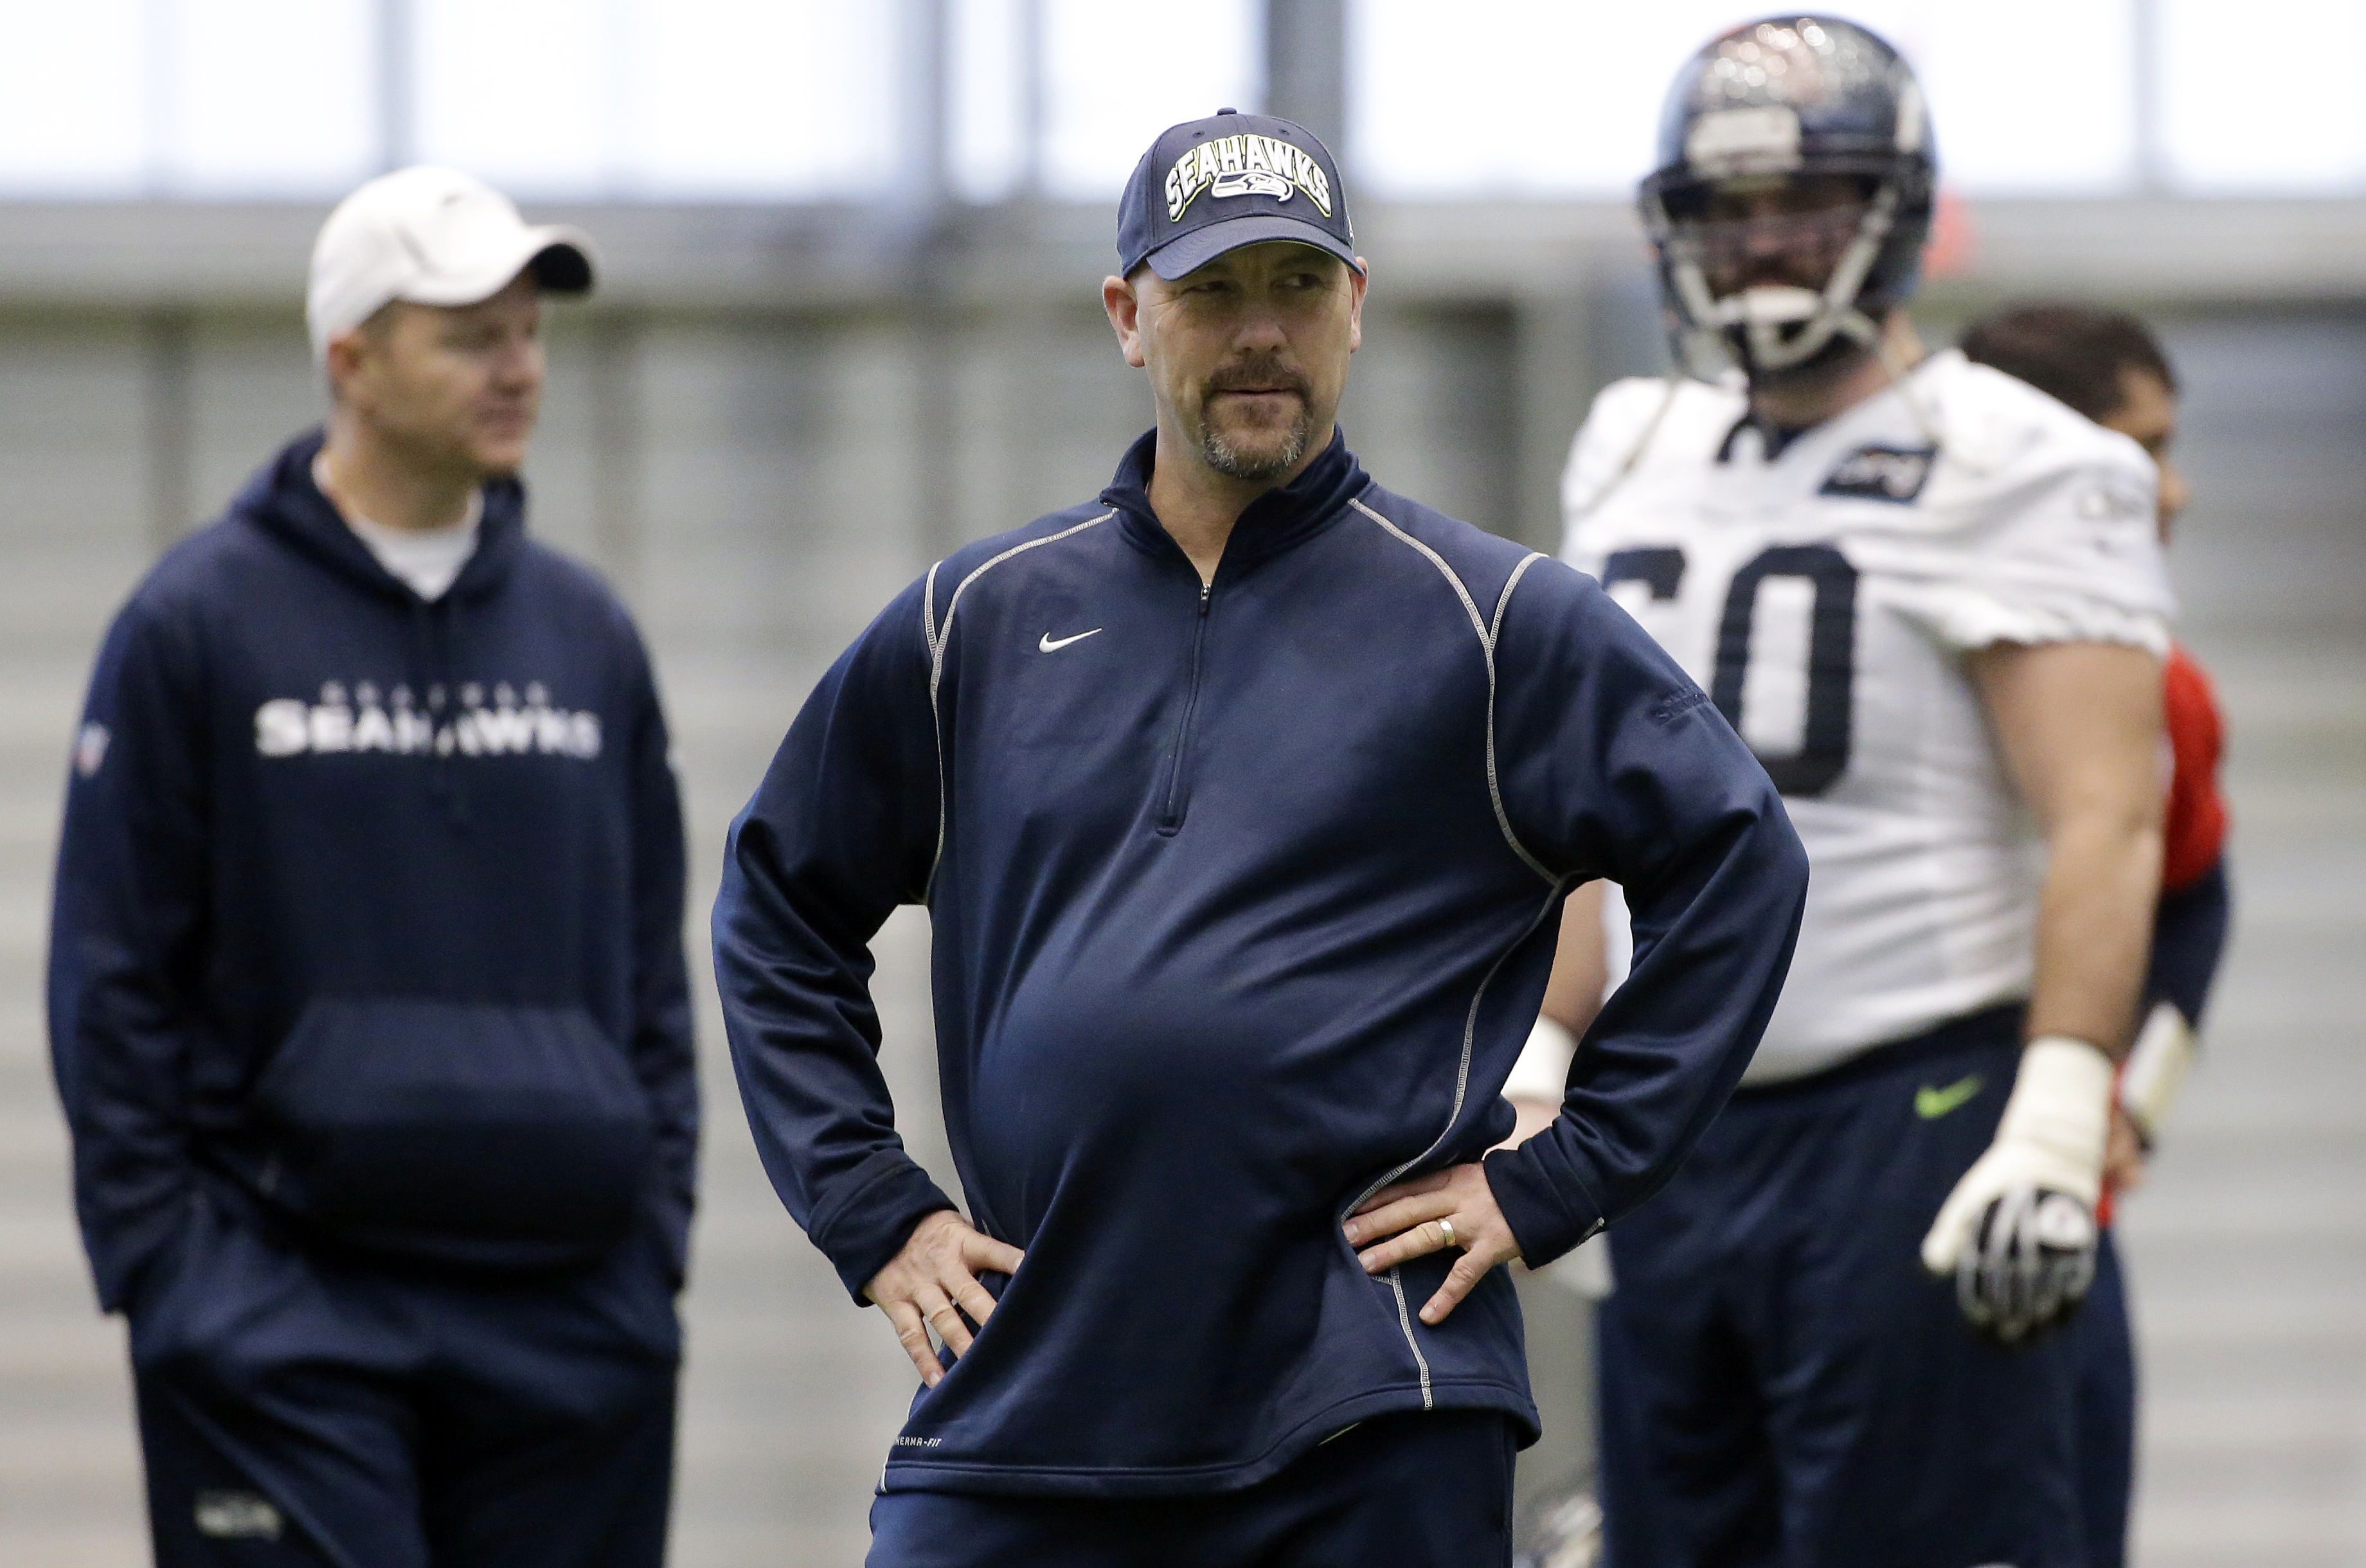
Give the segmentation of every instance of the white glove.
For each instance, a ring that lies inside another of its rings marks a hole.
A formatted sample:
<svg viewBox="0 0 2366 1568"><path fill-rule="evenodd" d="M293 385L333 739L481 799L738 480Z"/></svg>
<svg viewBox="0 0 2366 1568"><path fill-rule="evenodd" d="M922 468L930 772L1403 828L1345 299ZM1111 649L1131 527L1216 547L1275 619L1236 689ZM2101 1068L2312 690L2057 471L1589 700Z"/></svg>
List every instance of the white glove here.
<svg viewBox="0 0 2366 1568"><path fill-rule="evenodd" d="M2094 1211L2100 1194L2113 1095L2113 1064L2101 1049L2076 1038L2049 1035L2027 1045L1992 1145L1957 1182L1921 1245L1922 1262L1932 1274L1955 1274L1959 1304L1973 1326L2006 1344L2016 1343L2069 1314L2092 1282L2097 1238Z"/></svg>
<svg viewBox="0 0 2366 1568"><path fill-rule="evenodd" d="M2195 1034L2175 1004L2163 1001L2156 1004L2139 1034L2120 1077L2119 1104L2133 1121L2147 1152L2158 1143L2159 1132L2199 1052Z"/></svg>

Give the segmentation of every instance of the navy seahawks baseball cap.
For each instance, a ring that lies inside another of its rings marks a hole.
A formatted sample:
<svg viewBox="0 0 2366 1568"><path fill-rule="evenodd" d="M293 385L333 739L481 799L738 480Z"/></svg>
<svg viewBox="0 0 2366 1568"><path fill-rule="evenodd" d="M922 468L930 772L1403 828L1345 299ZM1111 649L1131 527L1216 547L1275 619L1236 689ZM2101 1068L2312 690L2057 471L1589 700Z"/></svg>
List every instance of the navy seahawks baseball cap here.
<svg viewBox="0 0 2366 1568"><path fill-rule="evenodd" d="M1331 253L1359 272L1344 191L1335 159L1316 136L1291 121L1224 108L1210 118L1172 126L1160 135L1137 165L1124 191L1118 221L1121 276L1145 262L1163 279L1176 280L1231 249L1268 241L1294 241Z"/></svg>

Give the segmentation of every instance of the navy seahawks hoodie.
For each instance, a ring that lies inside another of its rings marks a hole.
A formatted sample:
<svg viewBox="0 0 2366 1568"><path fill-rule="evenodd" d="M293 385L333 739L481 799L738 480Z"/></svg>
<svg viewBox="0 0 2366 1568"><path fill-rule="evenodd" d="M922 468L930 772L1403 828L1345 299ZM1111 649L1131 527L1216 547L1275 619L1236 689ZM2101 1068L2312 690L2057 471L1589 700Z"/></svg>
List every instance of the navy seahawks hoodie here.
<svg viewBox="0 0 2366 1568"><path fill-rule="evenodd" d="M206 1197L312 1243L439 1267L518 1274L588 1261L637 1234L659 1238L678 1282L690 1216L697 1103L681 925L684 848L665 728L648 659L623 607L590 571L526 539L517 483L486 487L479 547L449 590L431 604L385 571L312 483L318 433L299 440L259 473L220 521L174 548L132 595L104 641L74 752L56 889L49 981L53 1061L73 1137L78 1210L103 1303L136 1308L141 1279Z"/></svg>
<svg viewBox="0 0 2366 1568"><path fill-rule="evenodd" d="M882 1072L867 942L898 902L929 907L943 1110L972 1221L1026 1254L974 1347L915 1402L884 1470L884 1489L1136 1497L1215 1492L1251 1484L1349 1424L1390 1411L1488 1407L1534 1430L1514 1288L1499 1269L1436 1328L1414 1316L1451 1261L1442 1253L1367 1278L1339 1225L1383 1182L1484 1157L1513 1123L1500 1092L1538 1010L1565 894L1594 876L1621 881L1635 914L1636 965L1578 1053L1560 1121L1521 1148L1485 1158L1490 1184L1531 1262L1549 1261L1656 1189L1722 1103L1756 1044L1785 975L1807 884L1805 857L1764 773L1698 689L1586 577L1381 489L1337 441L1297 479L1245 510L1208 589L1147 502L1154 437L1144 437L1098 500L956 552L895 600L819 682L730 836L714 941L735 1066L759 1148L784 1202L856 1295L931 1210L952 1206L899 1144Z"/></svg>

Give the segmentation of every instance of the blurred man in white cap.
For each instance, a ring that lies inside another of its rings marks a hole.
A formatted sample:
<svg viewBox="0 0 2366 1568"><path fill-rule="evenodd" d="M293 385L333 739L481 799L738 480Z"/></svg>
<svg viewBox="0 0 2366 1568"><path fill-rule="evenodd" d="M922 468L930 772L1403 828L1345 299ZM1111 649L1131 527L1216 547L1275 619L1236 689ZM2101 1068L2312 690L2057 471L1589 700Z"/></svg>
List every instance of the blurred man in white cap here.
<svg viewBox="0 0 2366 1568"><path fill-rule="evenodd" d="M518 480L544 383L540 296L591 286L591 246L573 230L527 226L501 195L457 172L415 167L366 184L330 216L312 258L308 318L332 412L262 469L219 522L177 545L134 592L101 649L73 757L50 960L52 1052L74 1140L78 1207L102 1305L128 1316L158 1563L299 1563L355 1568L631 1568L662 1560L698 1109L682 943L684 848L664 723L646 654L622 605L591 572L524 537Z"/></svg>

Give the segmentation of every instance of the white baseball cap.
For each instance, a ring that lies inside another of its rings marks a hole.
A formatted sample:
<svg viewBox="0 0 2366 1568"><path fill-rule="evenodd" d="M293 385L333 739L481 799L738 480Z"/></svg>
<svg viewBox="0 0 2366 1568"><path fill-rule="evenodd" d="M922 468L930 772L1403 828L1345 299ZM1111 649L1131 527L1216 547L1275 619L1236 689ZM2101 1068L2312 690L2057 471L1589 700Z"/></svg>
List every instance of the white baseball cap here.
<svg viewBox="0 0 2366 1568"><path fill-rule="evenodd" d="M349 195L325 220L312 252L307 299L308 323L316 361L323 361L329 342L395 299L440 306L469 305L488 299L529 268L544 290L578 294L592 286L593 253L588 236L569 226L528 226L508 198L474 176L444 167L419 164L372 179Z"/></svg>

